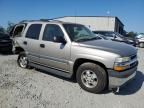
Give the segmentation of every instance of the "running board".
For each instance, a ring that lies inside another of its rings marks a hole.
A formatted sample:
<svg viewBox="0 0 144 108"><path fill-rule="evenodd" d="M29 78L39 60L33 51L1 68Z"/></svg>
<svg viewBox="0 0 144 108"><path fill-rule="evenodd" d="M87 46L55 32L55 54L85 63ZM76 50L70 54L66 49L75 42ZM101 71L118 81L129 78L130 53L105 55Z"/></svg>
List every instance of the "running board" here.
<svg viewBox="0 0 144 108"><path fill-rule="evenodd" d="M43 70L49 73L61 76L68 78L71 78L72 76L72 74L67 72L62 71L54 69L44 66L30 62L29 65L36 68Z"/></svg>

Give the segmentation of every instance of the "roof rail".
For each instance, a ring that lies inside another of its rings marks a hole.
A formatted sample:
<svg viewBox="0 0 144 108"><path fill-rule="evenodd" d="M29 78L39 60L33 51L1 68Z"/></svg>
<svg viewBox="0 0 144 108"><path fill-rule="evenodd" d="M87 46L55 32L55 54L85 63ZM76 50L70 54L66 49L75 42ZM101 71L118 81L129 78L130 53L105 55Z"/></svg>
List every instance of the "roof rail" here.
<svg viewBox="0 0 144 108"><path fill-rule="evenodd" d="M31 22L38 21L40 20L23 20L18 23L20 23Z"/></svg>
<svg viewBox="0 0 144 108"><path fill-rule="evenodd" d="M50 21L50 19L40 19L40 21Z"/></svg>
<svg viewBox="0 0 144 108"><path fill-rule="evenodd" d="M52 19L40 19L40 21L50 21L48 22L52 21L61 22L63 22L63 21Z"/></svg>
<svg viewBox="0 0 144 108"><path fill-rule="evenodd" d="M22 23L29 22L42 21L49 22L53 21L58 22L63 22L63 21L52 19L42 19L38 20L23 20L18 23Z"/></svg>

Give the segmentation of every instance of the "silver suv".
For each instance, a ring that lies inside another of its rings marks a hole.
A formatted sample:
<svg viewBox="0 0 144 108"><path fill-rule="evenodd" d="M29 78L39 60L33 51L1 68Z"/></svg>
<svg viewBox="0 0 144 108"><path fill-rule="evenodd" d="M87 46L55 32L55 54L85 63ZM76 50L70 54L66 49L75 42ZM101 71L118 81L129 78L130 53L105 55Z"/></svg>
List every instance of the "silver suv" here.
<svg viewBox="0 0 144 108"><path fill-rule="evenodd" d="M23 68L35 67L49 72L55 74L70 78L74 77L82 88L87 91L94 93L98 93L102 91L107 88L111 89L120 87L128 82L135 77L138 63L137 58L137 50L132 46L128 45L124 43L113 42L108 40L101 39L91 32L89 29L82 25L73 23L69 23L57 21L26 21L16 25L14 29L12 34L14 46L14 50L19 53L18 59L17 61L19 66Z"/></svg>

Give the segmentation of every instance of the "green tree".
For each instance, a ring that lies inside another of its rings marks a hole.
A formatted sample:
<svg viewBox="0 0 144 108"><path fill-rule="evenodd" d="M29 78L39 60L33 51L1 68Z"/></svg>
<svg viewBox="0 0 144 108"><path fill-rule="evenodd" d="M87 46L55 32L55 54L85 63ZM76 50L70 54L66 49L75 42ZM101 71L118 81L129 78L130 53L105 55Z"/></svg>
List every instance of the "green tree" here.
<svg viewBox="0 0 144 108"><path fill-rule="evenodd" d="M5 29L1 26L0 27L0 33L5 33Z"/></svg>
<svg viewBox="0 0 144 108"><path fill-rule="evenodd" d="M144 33L139 33L143 35L144 35Z"/></svg>
<svg viewBox="0 0 144 108"><path fill-rule="evenodd" d="M132 32L128 32L126 35L126 37L133 38L135 38L137 34L136 32L130 31Z"/></svg>
<svg viewBox="0 0 144 108"><path fill-rule="evenodd" d="M8 34L10 32L15 24L9 21L8 20L7 32Z"/></svg>

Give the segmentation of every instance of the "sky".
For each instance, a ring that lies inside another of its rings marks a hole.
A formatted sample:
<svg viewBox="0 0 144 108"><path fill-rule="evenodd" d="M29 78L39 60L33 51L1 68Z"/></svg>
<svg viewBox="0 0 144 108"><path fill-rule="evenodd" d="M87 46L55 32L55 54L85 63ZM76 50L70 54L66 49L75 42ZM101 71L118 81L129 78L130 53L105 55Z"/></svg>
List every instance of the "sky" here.
<svg viewBox="0 0 144 108"><path fill-rule="evenodd" d="M17 23L22 20L31 20L44 19L48 19L65 16L76 16L74 15L81 16L108 16L106 15L112 16L116 16L122 21L125 26L124 28L126 31L143 32L144 34L144 0L0 0L0 26L7 27L8 21L15 23Z"/></svg>

